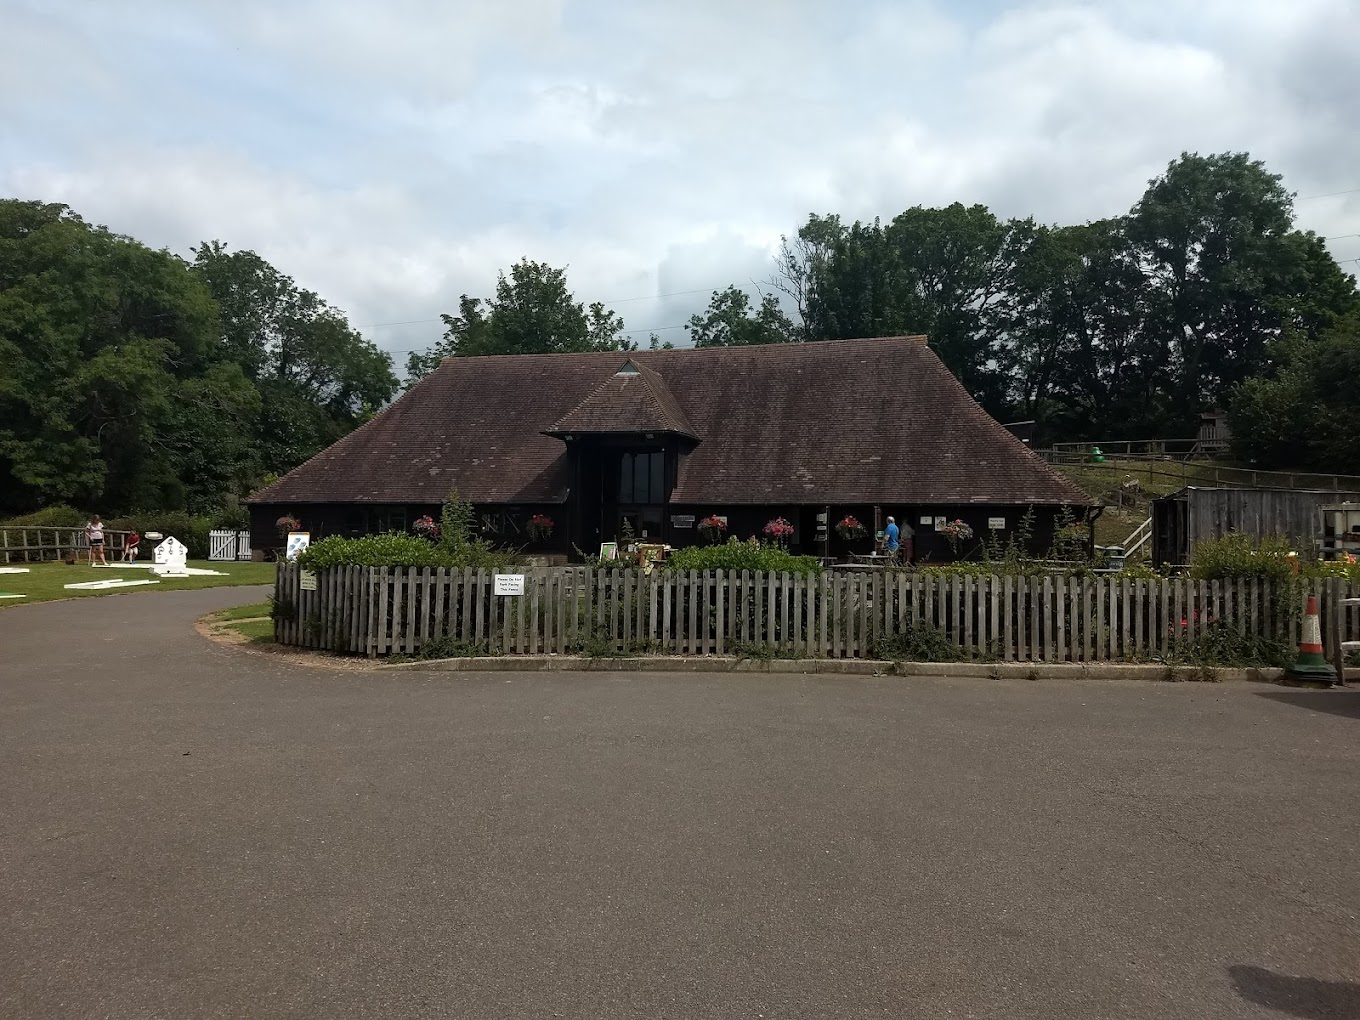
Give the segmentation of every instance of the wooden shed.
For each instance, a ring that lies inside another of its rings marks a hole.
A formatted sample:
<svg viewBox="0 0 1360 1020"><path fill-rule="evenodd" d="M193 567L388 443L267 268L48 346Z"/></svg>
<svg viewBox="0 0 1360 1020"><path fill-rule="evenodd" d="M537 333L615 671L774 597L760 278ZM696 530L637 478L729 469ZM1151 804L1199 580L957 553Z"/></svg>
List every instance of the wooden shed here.
<svg viewBox="0 0 1360 1020"><path fill-rule="evenodd" d="M1154 564L1184 565L1188 563L1197 542L1235 532L1245 533L1257 539L1275 535L1288 535L1302 556L1313 556L1322 533L1321 506L1360 498L1357 494L1326 490L1196 487L1192 486L1154 500L1152 506L1152 559Z"/></svg>

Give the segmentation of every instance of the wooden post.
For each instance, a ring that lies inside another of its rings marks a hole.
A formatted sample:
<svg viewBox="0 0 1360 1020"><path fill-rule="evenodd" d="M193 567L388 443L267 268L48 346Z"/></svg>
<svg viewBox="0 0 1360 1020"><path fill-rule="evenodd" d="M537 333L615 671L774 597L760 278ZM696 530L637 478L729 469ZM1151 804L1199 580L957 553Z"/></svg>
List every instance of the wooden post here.
<svg viewBox="0 0 1360 1020"><path fill-rule="evenodd" d="M1016 614L1013 593L1014 582L1011 574L1006 574L1003 579L1003 641L1001 658L1006 661L1012 661L1016 658L1015 624Z"/></svg>

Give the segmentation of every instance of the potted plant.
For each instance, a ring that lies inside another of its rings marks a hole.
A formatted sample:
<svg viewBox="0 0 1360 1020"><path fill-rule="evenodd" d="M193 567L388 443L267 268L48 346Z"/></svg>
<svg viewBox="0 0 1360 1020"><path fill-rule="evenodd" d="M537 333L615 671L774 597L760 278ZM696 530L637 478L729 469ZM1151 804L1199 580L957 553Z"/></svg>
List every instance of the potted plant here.
<svg viewBox="0 0 1360 1020"><path fill-rule="evenodd" d="M290 514L286 514L277 519L276 526L281 537L286 538L290 532L296 532L301 530L301 521L295 516Z"/></svg>
<svg viewBox="0 0 1360 1020"><path fill-rule="evenodd" d="M716 515L710 515L699 522L697 529L701 538L708 544L716 544L721 542L728 527L726 520Z"/></svg>
<svg viewBox="0 0 1360 1020"><path fill-rule="evenodd" d="M416 534L431 541L437 540L440 535L440 525L429 515L425 515L412 522L412 528Z"/></svg>
<svg viewBox="0 0 1360 1020"><path fill-rule="evenodd" d="M784 518L780 517L768 522L763 529L763 533L767 539L782 548L794 534L794 526Z"/></svg>
<svg viewBox="0 0 1360 1020"><path fill-rule="evenodd" d="M539 513L532 516L528 522L528 532L531 539L536 542L545 542L551 535L554 529L554 521L546 515Z"/></svg>
<svg viewBox="0 0 1360 1020"><path fill-rule="evenodd" d="M842 539L849 541L861 539L867 536L868 532L862 523L854 516L848 514L835 525L835 530Z"/></svg>

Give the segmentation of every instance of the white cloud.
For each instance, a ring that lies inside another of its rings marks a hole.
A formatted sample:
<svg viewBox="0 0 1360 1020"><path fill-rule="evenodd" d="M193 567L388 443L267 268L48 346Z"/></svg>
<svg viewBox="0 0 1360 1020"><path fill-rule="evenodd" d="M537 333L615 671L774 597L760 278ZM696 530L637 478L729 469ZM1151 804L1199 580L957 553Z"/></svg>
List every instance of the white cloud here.
<svg viewBox="0 0 1360 1020"><path fill-rule="evenodd" d="M722 287L768 276L772 248L814 211L889 218L913 203L986 202L1000 213L1069 221L1121 213L1180 150L1250 149L1303 195L1360 187L1360 121L1352 104L1360 70L1346 52L1360 34L1360 8L1349 0L1182 0L992 5L991 13L941 0L863 0L844 6L805 0L663 3L658 0L544 0L228 2L192 5L150 0L137 6L33 0L6 13L11 59L0 63L0 108L12 133L0 155L0 187L8 194L68 202L88 217L177 252L212 236L255 249L364 323L435 318L463 293L488 294L498 271L523 256L568 266L577 297L619 299ZM707 300L706 293L618 304L632 327L677 325ZM1301 221L1328 234L1360 232L1360 196L1300 204ZM429 343L441 328L435 323L370 331L396 350ZM1360 245L1335 242L1338 257L1360 257Z"/></svg>

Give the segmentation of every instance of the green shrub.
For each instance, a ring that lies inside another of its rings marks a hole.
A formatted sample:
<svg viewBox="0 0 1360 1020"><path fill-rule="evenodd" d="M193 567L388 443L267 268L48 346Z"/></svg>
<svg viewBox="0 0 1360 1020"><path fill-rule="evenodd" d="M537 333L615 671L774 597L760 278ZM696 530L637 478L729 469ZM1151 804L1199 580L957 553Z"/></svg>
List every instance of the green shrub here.
<svg viewBox="0 0 1360 1020"><path fill-rule="evenodd" d="M1257 542L1244 533L1233 532L1218 538L1208 539L1197 543L1191 557L1191 577L1202 580L1254 578L1284 581L1295 576L1295 563L1289 555L1290 549L1289 540L1281 536L1268 536Z"/></svg>
<svg viewBox="0 0 1360 1020"><path fill-rule="evenodd" d="M705 570L787 572L794 574L818 574L822 572L820 562L814 557L793 555L782 549L752 541L743 542L734 537L721 545L684 548L671 554L664 563L665 570L681 572L692 570L701 571Z"/></svg>
<svg viewBox="0 0 1360 1020"><path fill-rule="evenodd" d="M130 514L106 521L106 526L112 530L135 530L144 537L148 531L157 531L167 537L173 536L186 546L190 559L206 559L209 554L209 532L214 529L213 519L206 516L197 516L181 511L137 511ZM148 540L147 545L154 547L159 540Z"/></svg>
<svg viewBox="0 0 1360 1020"><path fill-rule="evenodd" d="M417 657L424 660L435 659L482 657L490 655L486 642L477 643L461 640L451 635L444 636L426 641L421 647Z"/></svg>
<svg viewBox="0 0 1360 1020"><path fill-rule="evenodd" d="M298 563L306 569L353 566L424 567L466 568L494 570L502 569L511 563L512 554L498 552L481 543L473 542L462 545L434 544L422 537L400 532L350 538L333 536L318 540L299 556Z"/></svg>
<svg viewBox="0 0 1360 1020"><path fill-rule="evenodd" d="M89 521L91 514L63 504L58 504L3 522L4 526L65 528L82 527Z"/></svg>

